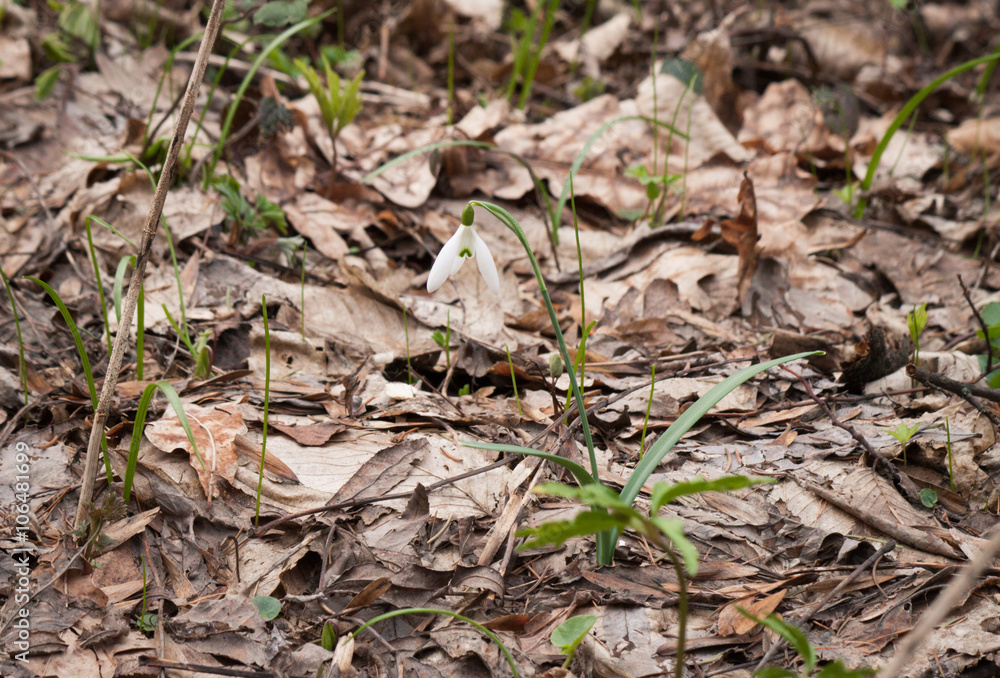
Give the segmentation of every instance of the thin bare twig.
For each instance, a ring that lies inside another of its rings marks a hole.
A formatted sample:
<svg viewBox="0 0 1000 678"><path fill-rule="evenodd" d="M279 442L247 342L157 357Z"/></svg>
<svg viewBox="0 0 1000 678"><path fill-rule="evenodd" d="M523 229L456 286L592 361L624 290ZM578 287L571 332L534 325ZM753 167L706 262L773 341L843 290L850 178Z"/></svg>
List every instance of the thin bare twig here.
<svg viewBox="0 0 1000 678"><path fill-rule="evenodd" d="M809 621L848 586L864 573L886 554L895 549L896 545L894 541L890 540L863 563L853 570L850 575L843 580L820 600L795 617L795 622L799 625L804 625ZM771 647L758 664L756 670L761 670L773 657L784 644L780 637Z"/></svg>
<svg viewBox="0 0 1000 678"><path fill-rule="evenodd" d="M957 395L965 400L981 413L988 418L998 432L1000 429L1000 417L990 408L984 405L978 398L984 398L993 402L1000 403L1000 390L990 388L955 380L940 374L928 371L911 363L906 366L907 375L926 385Z"/></svg>
<svg viewBox="0 0 1000 678"><path fill-rule="evenodd" d="M140 289L143 283L145 270L157 232L167 192L174 179L176 164L206 69L209 55L218 34L225 4L224 0L214 0L196 63L188 82L183 104L176 123L151 206L144 226L142 238L111 354L91 432L85 459L85 466L75 523L78 527L86 522L88 507L93 499L100 457L100 444L120 372Z"/></svg>
<svg viewBox="0 0 1000 678"><path fill-rule="evenodd" d="M962 279L961 275L957 275L964 297L968 304L982 331L987 344L987 361L986 368L980 377L976 380L977 382L987 375L992 372L992 368L994 363L994 354L993 345L990 339L988 327L980 312L976 307L972 300L970 292Z"/></svg>
<svg viewBox="0 0 1000 678"><path fill-rule="evenodd" d="M834 425L850 434L866 451L872 464L874 470L891 480L895 486L905 493L911 501L919 501L919 493L912 480L900 473L898 469L887 459L875 450L867 440L850 425L841 421L824 400L819 397L813 390L810 384L800 375L786 366L781 367L795 377L811 399L818 404Z"/></svg>
<svg viewBox="0 0 1000 678"><path fill-rule="evenodd" d="M974 582L992 562L995 555L1000 549L1000 527L994 527L991 537L981 551L962 570L936 599L928 610L924 612L916 626L908 633L903 638L890 662L879 673L880 678L894 678L901 671L928 634L971 589Z"/></svg>

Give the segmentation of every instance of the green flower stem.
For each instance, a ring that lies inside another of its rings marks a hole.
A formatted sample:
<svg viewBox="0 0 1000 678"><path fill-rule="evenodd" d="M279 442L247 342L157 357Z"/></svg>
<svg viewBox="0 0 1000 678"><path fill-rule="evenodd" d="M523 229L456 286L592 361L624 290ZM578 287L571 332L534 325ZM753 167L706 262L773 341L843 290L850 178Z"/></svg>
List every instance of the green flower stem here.
<svg viewBox="0 0 1000 678"><path fill-rule="evenodd" d="M378 615L361 626L351 636L356 639L364 630L378 622L395 617L410 614L442 614L465 622L473 626L480 631L499 647L504 655L515 678L521 678L516 665L510 652L496 634L481 624L469 618L454 612L441 609L427 608L405 608Z"/></svg>
<svg viewBox="0 0 1000 678"><path fill-rule="evenodd" d="M492 214L514 233L526 252L533 270L552 324L562 359L567 367L572 393L576 402L582 431L589 456L592 476L595 482L600 482L598 466L584 401L567 348L548 290L539 266L523 230L513 216L501 207L492 203L473 200L468 205L482 207ZM607 562L613 553L613 540L610 532L601 532L597 538L598 561L602 563Z"/></svg>

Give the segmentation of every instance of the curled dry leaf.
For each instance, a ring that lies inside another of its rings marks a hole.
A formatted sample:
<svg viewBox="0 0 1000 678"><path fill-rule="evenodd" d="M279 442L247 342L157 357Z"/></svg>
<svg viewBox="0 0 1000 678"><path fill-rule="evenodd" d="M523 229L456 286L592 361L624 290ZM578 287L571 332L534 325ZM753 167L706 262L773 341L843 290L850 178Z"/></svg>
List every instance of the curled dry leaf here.
<svg viewBox="0 0 1000 678"><path fill-rule="evenodd" d="M738 194L738 201L740 205L740 212L735 220L726 219L720 222L722 238L728 243L736 247L739 256L738 277L738 300L741 305L746 296L757 267L760 251L757 245L759 238L757 227L757 207L753 184L745 172ZM703 240L711 230L714 221L710 220L691 237L696 240Z"/></svg>
<svg viewBox="0 0 1000 678"><path fill-rule="evenodd" d="M237 464L236 437L245 435L248 429L239 413L227 411L224 405L208 408L186 403L184 409L205 467L197 457L177 416L173 409L168 409L160 420L150 424L145 431L146 437L158 448L166 452L181 449L189 454L191 465L198 474L203 490L209 499L220 494L214 479L222 478L230 482L234 480Z"/></svg>

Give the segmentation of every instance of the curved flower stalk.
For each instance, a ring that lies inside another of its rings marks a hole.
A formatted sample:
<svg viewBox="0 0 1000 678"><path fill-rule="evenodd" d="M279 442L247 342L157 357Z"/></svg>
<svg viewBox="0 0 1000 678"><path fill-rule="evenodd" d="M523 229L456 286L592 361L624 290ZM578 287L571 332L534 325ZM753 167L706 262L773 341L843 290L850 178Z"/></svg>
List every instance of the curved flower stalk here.
<svg viewBox="0 0 1000 678"><path fill-rule="evenodd" d="M468 258L475 258L481 274L493 294L499 294L499 279L495 264L487 244L477 233L473 224L474 212L471 202L462 213L461 224L455 234L445 243L435 260L427 280L427 291L432 293L441 287L447 279L456 274Z"/></svg>
<svg viewBox="0 0 1000 678"><path fill-rule="evenodd" d="M526 251L554 330L562 360L566 366L571 388L579 415L581 427L590 460L590 471L568 459L530 448L482 442L463 442L468 447L524 454L546 459L561 466L571 472L578 483L589 492L601 492L590 485L601 485L595 451L582 394L551 299L537 261L522 228L510 213L495 204L473 200L463 212L462 226L471 229L474 205L486 209L512 231ZM645 453L617 497L626 506L631 507L646 482L669 451L686 433L726 395L749 379L773 367L798 359L823 354L820 350L777 358L750 366L728 377L711 389L681 415ZM596 534L597 560L600 565L611 565L620 529L606 524ZM607 504L596 501L589 494L592 513L607 514ZM449 243L459 237L457 233ZM676 544L677 539L668 534ZM442 260L440 256L435 268Z"/></svg>
<svg viewBox="0 0 1000 678"><path fill-rule="evenodd" d="M474 206L482 207L493 215L512 231L524 248L535 276L556 337L560 354L565 365L573 366L547 287L536 258L523 230L514 217L503 208L492 203L472 200L463 212L461 230L449 242L442 251L443 256L448 246L459 237L462 227L471 229L474 218ZM599 472L593 440L586 413L584 400L574 371L571 367L566 371L570 381L570 386L578 411L583 435L588 452L593 482L599 482ZM599 562L609 562L613 551L612 535L608 532L603 532L597 535L597 549ZM433 268L427 284L429 289L435 273ZM436 268L442 260L440 255L434 267ZM479 235L472 231L473 237L478 239ZM483 264L480 258L480 268L482 273Z"/></svg>

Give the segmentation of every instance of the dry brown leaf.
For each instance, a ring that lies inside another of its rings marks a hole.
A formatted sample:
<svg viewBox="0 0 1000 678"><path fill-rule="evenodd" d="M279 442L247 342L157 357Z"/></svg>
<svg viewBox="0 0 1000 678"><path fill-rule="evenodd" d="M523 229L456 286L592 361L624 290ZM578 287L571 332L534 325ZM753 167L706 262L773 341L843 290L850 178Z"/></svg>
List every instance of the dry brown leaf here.
<svg viewBox="0 0 1000 678"><path fill-rule="evenodd" d="M144 434L156 447L165 452L181 449L189 454L191 465L197 473L206 497L211 498L219 495L219 488L213 481L221 478L231 483L235 477L237 462L235 439L237 435L246 435L247 428L238 412L225 411L223 404L217 407L203 407L186 402L184 408L200 455L199 459L173 409L169 407L161 419L148 425Z"/></svg>
<svg viewBox="0 0 1000 678"><path fill-rule="evenodd" d="M787 590L783 589L754 602L754 598L748 598L727 604L721 611L719 615L719 634L724 637L746 634L759 624L743 615L737 608L741 607L755 617L759 619L765 618L773 612L785 597Z"/></svg>

